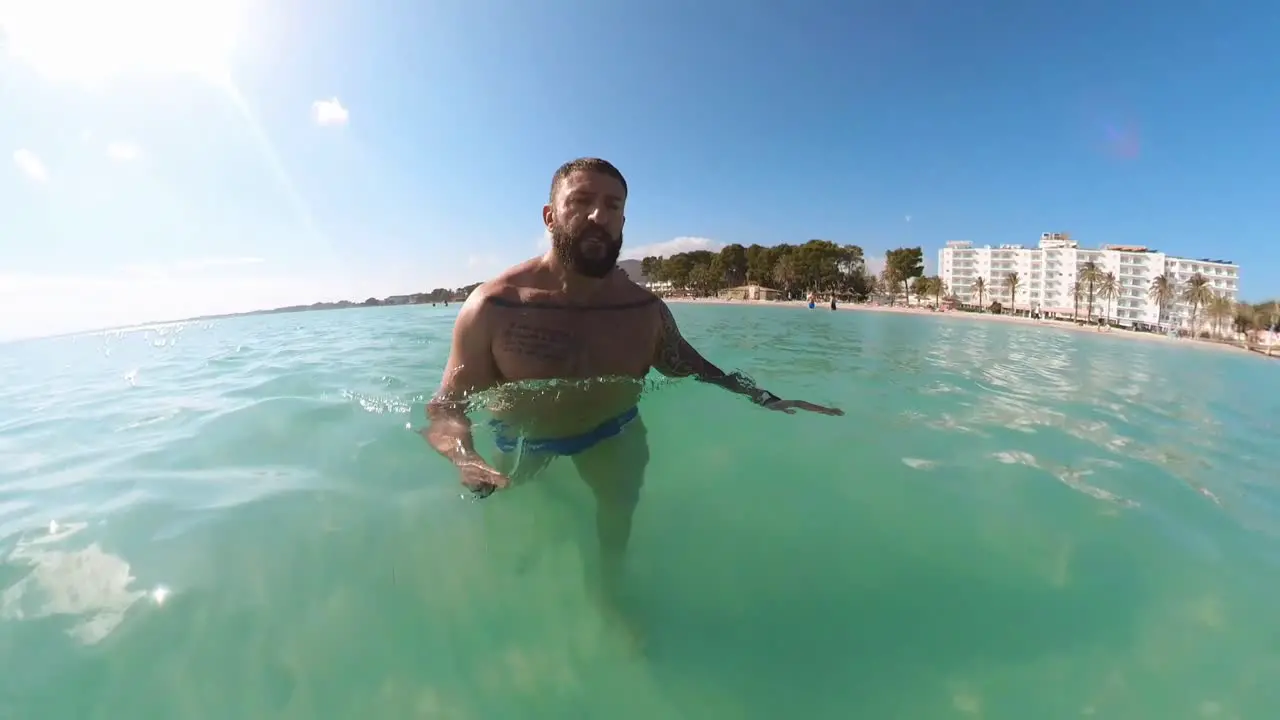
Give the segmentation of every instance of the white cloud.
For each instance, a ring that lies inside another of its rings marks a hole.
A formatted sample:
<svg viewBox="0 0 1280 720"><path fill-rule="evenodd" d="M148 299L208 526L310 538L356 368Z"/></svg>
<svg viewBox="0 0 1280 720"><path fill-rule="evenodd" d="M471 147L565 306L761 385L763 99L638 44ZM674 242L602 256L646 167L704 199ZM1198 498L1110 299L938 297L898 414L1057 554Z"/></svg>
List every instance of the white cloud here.
<svg viewBox="0 0 1280 720"><path fill-rule="evenodd" d="M641 259L652 256L665 257L681 253L699 250L717 252L724 247L725 243L701 237L682 236L663 242L633 247L624 246L621 259Z"/></svg>
<svg viewBox="0 0 1280 720"><path fill-rule="evenodd" d="M16 166L26 175L31 179L37 182L46 182L49 178L49 174L42 160L33 152L27 149L18 149L13 154L13 160Z"/></svg>
<svg viewBox="0 0 1280 720"><path fill-rule="evenodd" d="M620 259L641 259L652 256L665 257L681 253L699 250L717 252L724 247L725 243L706 238L689 236L680 236L667 241L631 247L624 244ZM537 241L537 247L539 251L545 251L551 247L551 236L549 231L545 230Z"/></svg>
<svg viewBox="0 0 1280 720"><path fill-rule="evenodd" d="M326 100L318 100L313 102L311 110L313 121L319 126L343 126L347 124L349 119L349 112L336 97Z"/></svg>
<svg viewBox="0 0 1280 720"><path fill-rule="evenodd" d="M137 159L140 153L138 146L130 143L117 141L109 143L106 150L108 157L114 160L122 162L128 162Z"/></svg>

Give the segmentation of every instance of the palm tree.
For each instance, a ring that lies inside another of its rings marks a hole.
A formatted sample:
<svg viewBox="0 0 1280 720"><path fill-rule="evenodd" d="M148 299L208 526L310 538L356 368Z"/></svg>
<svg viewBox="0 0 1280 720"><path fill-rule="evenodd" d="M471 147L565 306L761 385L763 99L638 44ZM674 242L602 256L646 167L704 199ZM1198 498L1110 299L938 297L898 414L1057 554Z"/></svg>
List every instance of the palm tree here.
<svg viewBox="0 0 1280 720"><path fill-rule="evenodd" d="M1226 336L1222 328L1232 320L1235 313L1234 305L1230 298L1222 294L1215 293L1210 300L1206 309L1213 323L1214 334L1218 336Z"/></svg>
<svg viewBox="0 0 1280 720"><path fill-rule="evenodd" d="M1268 306L1266 320L1256 320L1255 323L1262 326L1265 321L1265 330L1270 333L1280 330L1280 301L1272 301ZM1274 346L1269 344L1266 353L1270 357ZM1274 335L1269 338L1274 341Z"/></svg>
<svg viewBox="0 0 1280 720"><path fill-rule="evenodd" d="M783 255L778 261L774 268L773 279L784 292L785 296L789 299L798 276L798 272L791 255Z"/></svg>
<svg viewBox="0 0 1280 720"><path fill-rule="evenodd" d="M977 294L979 311L983 310L985 294L987 289L985 278L978 276L972 281L971 288L972 292Z"/></svg>
<svg viewBox="0 0 1280 720"><path fill-rule="evenodd" d="M916 295L917 303L921 304L925 298L929 296L932 292L931 283L931 279L927 277L917 277L911 284L911 291Z"/></svg>
<svg viewBox="0 0 1280 720"><path fill-rule="evenodd" d="M1170 304L1177 298L1179 291L1176 280L1170 272L1166 271L1152 279L1148 288L1149 299L1158 305L1158 313L1157 326L1163 326L1167 319L1167 311Z"/></svg>
<svg viewBox="0 0 1280 720"><path fill-rule="evenodd" d="M1252 332L1258 328L1260 317L1253 307L1247 303L1237 302L1233 308L1233 329L1238 334L1244 335L1246 346L1252 341L1251 336Z"/></svg>
<svg viewBox="0 0 1280 720"><path fill-rule="evenodd" d="M940 276L932 276L930 279L930 285L934 295L936 307L941 308L941 297L946 294L948 290L944 281Z"/></svg>
<svg viewBox="0 0 1280 720"><path fill-rule="evenodd" d="M1088 322L1092 322L1094 305L1096 296L1096 289L1102 278L1102 272L1095 262L1091 260L1081 265L1078 271L1078 282L1082 283L1086 289L1086 294L1088 302L1087 317Z"/></svg>
<svg viewBox="0 0 1280 720"><path fill-rule="evenodd" d="M1020 278L1017 271L1010 271L1005 277L1005 286L1008 290L1010 301L1010 315L1016 315L1016 290L1020 283Z"/></svg>
<svg viewBox="0 0 1280 720"><path fill-rule="evenodd" d="M1074 306L1073 307L1073 320L1078 320L1078 308L1083 295L1084 289L1081 283L1077 281L1072 283L1070 290L1073 297Z"/></svg>
<svg viewBox="0 0 1280 720"><path fill-rule="evenodd" d="M1110 325L1112 313L1112 303L1119 295L1120 288L1114 273L1110 272L1105 272L1099 281L1097 289L1099 297L1107 303L1107 310L1105 319Z"/></svg>
<svg viewBox="0 0 1280 720"><path fill-rule="evenodd" d="M1187 285L1183 290L1182 299L1192 305L1190 323L1193 338L1197 335L1198 311L1212 301L1214 293L1207 278L1197 271L1188 281Z"/></svg>

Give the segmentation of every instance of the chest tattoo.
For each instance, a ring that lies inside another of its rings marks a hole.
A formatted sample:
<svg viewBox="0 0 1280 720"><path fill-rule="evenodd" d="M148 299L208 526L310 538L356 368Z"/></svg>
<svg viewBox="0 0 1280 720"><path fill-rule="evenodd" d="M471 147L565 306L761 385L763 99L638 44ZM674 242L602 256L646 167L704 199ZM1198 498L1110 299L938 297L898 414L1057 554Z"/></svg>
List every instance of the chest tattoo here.
<svg viewBox="0 0 1280 720"><path fill-rule="evenodd" d="M574 356L576 343L573 333L565 329L515 321L505 329L501 337L501 350L512 355L547 362L566 362Z"/></svg>

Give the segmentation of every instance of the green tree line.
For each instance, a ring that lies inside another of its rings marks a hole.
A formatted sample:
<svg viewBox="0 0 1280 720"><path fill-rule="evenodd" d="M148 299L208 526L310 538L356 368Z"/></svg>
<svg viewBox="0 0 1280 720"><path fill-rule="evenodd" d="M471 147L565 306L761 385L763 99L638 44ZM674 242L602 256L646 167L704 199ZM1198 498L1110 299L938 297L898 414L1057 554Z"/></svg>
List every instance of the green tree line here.
<svg viewBox="0 0 1280 720"><path fill-rule="evenodd" d="M642 272L650 282L669 282L674 289L698 295L711 295L723 289L748 284L756 284L777 289L790 299L812 292L864 299L870 295L883 292L907 292L909 280L923 276L923 254L921 248L901 248L887 251L885 271L878 277L867 271L863 248L850 244L841 245L828 240L814 239L798 245L782 244L771 246L731 244L716 252L701 250L660 257L646 257L641 262Z"/></svg>

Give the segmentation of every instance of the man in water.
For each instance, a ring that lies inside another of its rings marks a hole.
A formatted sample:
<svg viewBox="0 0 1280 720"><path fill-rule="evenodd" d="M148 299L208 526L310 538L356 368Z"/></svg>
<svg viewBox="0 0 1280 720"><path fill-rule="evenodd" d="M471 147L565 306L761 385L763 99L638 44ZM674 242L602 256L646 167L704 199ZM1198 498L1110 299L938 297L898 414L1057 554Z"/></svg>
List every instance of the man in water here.
<svg viewBox="0 0 1280 720"><path fill-rule="evenodd" d="M557 456L569 457L596 499L602 577L607 598L615 591L649 455L645 429L637 408L644 378L652 368L669 377L691 377L737 393L763 408L793 414L797 409L838 416L844 412L802 401L781 400L739 373L727 373L706 360L683 338L667 305L616 267L622 244L627 185L621 173L608 161L584 157L564 164L553 175L549 201L541 211L553 245L545 255L516 265L476 288L459 311L441 387L426 407L430 423L424 434L429 443L460 470L462 483L480 498L511 485L511 473L540 469ZM494 389L495 438L501 455L491 466L474 449L471 423L466 413L468 395ZM540 390L512 383L537 380L578 381Z"/></svg>

